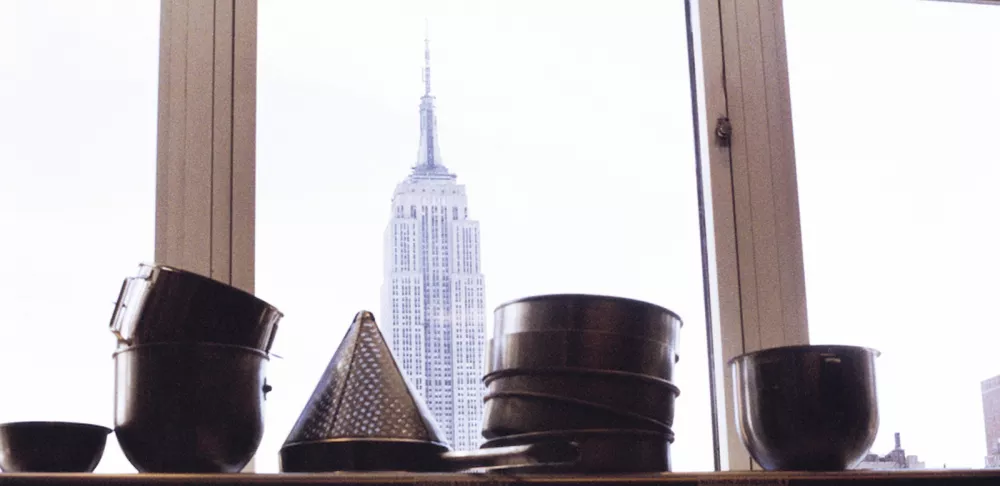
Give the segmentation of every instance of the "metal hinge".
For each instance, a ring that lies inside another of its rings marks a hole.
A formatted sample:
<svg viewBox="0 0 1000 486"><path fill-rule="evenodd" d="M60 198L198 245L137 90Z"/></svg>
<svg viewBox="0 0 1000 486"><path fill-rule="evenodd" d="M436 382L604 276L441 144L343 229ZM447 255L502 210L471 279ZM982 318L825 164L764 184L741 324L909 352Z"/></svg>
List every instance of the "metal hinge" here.
<svg viewBox="0 0 1000 486"><path fill-rule="evenodd" d="M720 145L729 146L732 134L732 126L728 117L718 117L715 132L716 138Z"/></svg>

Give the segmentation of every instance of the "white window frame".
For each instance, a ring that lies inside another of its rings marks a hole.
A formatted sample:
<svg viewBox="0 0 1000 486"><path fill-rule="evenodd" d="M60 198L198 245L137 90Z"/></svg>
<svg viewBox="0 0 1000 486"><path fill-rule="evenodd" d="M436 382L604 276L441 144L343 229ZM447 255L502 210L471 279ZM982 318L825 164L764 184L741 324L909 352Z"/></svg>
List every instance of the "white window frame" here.
<svg viewBox="0 0 1000 486"><path fill-rule="evenodd" d="M716 291L711 295L715 380L722 390L715 389L719 427L721 468L735 471L760 469L752 460L738 437L735 421L732 381L727 364L734 356L760 349L808 343L805 286L782 4L782 0L703 0L698 2L698 23L695 28L696 75L698 81L699 131L705 135L698 146L707 175L704 192L710 194L712 223L706 237L709 256L708 278ZM731 129L725 142L717 134L719 119L728 119Z"/></svg>
<svg viewBox="0 0 1000 486"><path fill-rule="evenodd" d="M692 16L694 81L699 138L697 150L703 172L702 191L712 210L705 213L707 257L705 262L710 291L711 344L716 351L712 365L719 387L714 387L721 448L716 455L722 469L747 470L754 468L736 433L728 360L739 354L761 348L808 342L803 267L781 0L688 0ZM180 266L254 292L254 258L257 0L161 0L161 25L155 256L157 263ZM728 145L720 142L715 135L717 119L727 117L732 127Z"/></svg>

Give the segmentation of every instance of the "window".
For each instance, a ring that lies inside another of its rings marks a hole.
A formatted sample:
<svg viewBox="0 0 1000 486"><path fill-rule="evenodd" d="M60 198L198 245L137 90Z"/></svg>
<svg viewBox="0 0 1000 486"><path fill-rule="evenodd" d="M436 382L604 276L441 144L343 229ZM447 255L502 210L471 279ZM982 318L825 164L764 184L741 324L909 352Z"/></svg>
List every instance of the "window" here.
<svg viewBox="0 0 1000 486"><path fill-rule="evenodd" d="M452 320L451 295L459 295L467 326L480 338L492 325L493 309L504 301L533 294L579 292L628 296L663 305L684 317L677 383L682 391L676 409L673 467L675 471L712 470L713 458L698 200L684 3L655 1L565 4L518 1L439 4L376 2L291 2L264 0L259 3L257 174L257 290L287 313L274 347L286 359L270 373L276 391L268 396L268 429L257 460L258 471L276 471L276 453L357 310L369 309L389 328L392 309L383 310L380 289L393 286L391 269L399 256L441 269L450 264L465 266L464 272L430 271L422 291L404 297L404 315L390 326L401 331L431 325L427 347L402 360L428 376L414 382L480 394L481 347L463 349L477 376L467 382L452 380L443 359L429 354L451 353L451 340L465 338ZM425 18L429 20L431 83L425 85ZM418 239L409 245L385 248L404 227ZM463 293L445 293L454 278L462 279ZM411 206L408 218L392 217L398 205ZM438 122L431 136L427 131L430 109ZM424 183L406 183L415 173Z"/></svg>
<svg viewBox="0 0 1000 486"><path fill-rule="evenodd" d="M355 311L367 307L382 316L385 240L407 248L398 264L412 266L433 256L462 262L474 276L456 288L463 317L485 308L487 326L497 302L522 295L573 290L634 296L668 306L685 317L674 470L710 470L712 450L702 288L710 291L718 382L727 374L720 366L749 341L730 338L746 331L794 342L806 335L797 295L740 285L744 280L781 273L780 286L801 284L797 240L777 237L758 218L798 228L795 189L770 197L785 181L741 185L778 208L757 207L732 194L738 171L786 176L794 167L767 136L792 138L782 112L786 102L768 91L782 80L782 58L781 1L693 2L693 57L697 75L702 187L710 186L706 245L708 280L702 276L687 56L682 2L566 4L512 0L441 5L261 1L258 32L256 2L164 3L164 22L175 34L157 66L159 1L20 1L0 4L0 158L0 219L6 240L0 297L19 325L3 327L7 363L39 370L7 386L15 392L40 381L66 380L34 344L53 334L78 346L57 354L75 359L73 388L49 388L33 402L4 409L0 420L37 417L106 423L112 381L92 381L108 363L91 352L109 342L103 330L119 282L152 255L154 209L175 216L178 201L154 200L153 180L179 190L183 210L198 215L156 235L157 253L167 247L165 264L199 268L206 256L186 244L210 219L213 233L228 229L229 245L208 246L228 261L229 281L252 290L288 314L275 348L287 358L270 362L267 436L259 449L259 471L274 471L278 448ZM149 164L156 151L157 67L172 72L209 73L214 89L195 82L165 96L196 125L205 122L204 91L219 90L232 101L233 114L203 125L232 133L230 204L184 200L191 180L169 174L206 171L204 154L173 137L161 137L172 155ZM447 208L459 189L413 191L396 207L388 201L417 158L423 18L430 18L436 101L442 159L467 194L458 220L431 219L427 206ZM816 109L842 84L809 75L806 67L793 82L802 167L823 147L843 148L849 138L865 139L855 118L838 127L847 137L831 140ZM987 88L967 89L967 80L995 85L995 70L956 80L928 79L926 100L939 109L970 106L970 92L988 113L997 103ZM800 168L810 282L830 281L815 244L823 190L813 190L826 174ZM398 308L411 326L454 312L434 299L427 282L404 276ZM833 307L821 282L810 285L814 340L861 341L817 318ZM754 157L712 142L716 117L731 113L739 141L766 155ZM953 234L972 237L958 260L978 252L983 273L991 271L989 232L969 224ZM749 233L758 249L780 247L778 262L738 257L733 241ZM232 21L192 27L190 12L206 8L236 13ZM448 349L416 333L403 335L416 363L424 363L427 348ZM874 71L920 62L892 51L879 63L847 59ZM744 75L767 71L766 90L728 81L738 61ZM52 282L78 290L61 309L42 300ZM969 286L951 266L938 274L957 283L933 306L944 307ZM100 472L131 471L111 440ZM986 192L964 191L955 199L970 203L966 217L992 203ZM946 124L920 113L941 140L955 140L962 123ZM992 160L976 143L955 144L961 162ZM725 419L730 467L742 468L728 415ZM417 229L438 223L440 247L428 249ZM794 32L800 3L789 2L789 38L797 42L810 33ZM792 64L818 61L804 46L789 48ZM746 324L763 309L785 321ZM943 197L957 181L946 178L927 197ZM976 166L977 182L991 180L991 164ZM458 241L444 230L454 223L469 226ZM761 38L745 27L772 13L773 24L759 23ZM382 240L392 216L400 220L397 234ZM233 59L232 69L206 65L209 59ZM896 221L885 216L873 229L886 233ZM969 69L960 55L939 65ZM828 88L809 102L809 82ZM927 6L917 8L959 11L970 5ZM988 282L963 295L990 295ZM473 342L477 334L465 328L452 334ZM92 335L73 322L98 322ZM553 255L539 264L511 260ZM61 261L71 261L84 277L67 271ZM976 308L952 305L960 317ZM888 185L909 181L893 172ZM976 133L995 133L987 120ZM644 218L644 224L626 224L624 218ZM970 438L967 421L956 434ZM72 391L74 408L61 407ZM945 344L965 335L946 333ZM855 102L860 113L875 105Z"/></svg>
<svg viewBox="0 0 1000 486"><path fill-rule="evenodd" d="M85 422L111 427L114 377L110 359L115 340L106 329L123 278L135 273L138 263L153 260L156 162L159 3L154 1L28 1L0 2L0 234L4 235L0 253L0 306L5 310L0 329L0 368L6 370L0 422L31 420ZM111 435L98 472L134 472Z"/></svg>
<svg viewBox="0 0 1000 486"><path fill-rule="evenodd" d="M982 468L996 452L997 430L986 431L982 382L1000 374L994 345L1000 338L993 303L1000 290L995 276L1000 272L1000 228L998 224L1000 160L992 141L1000 131L1000 57L1000 6L949 2L865 1L814 2L786 1L785 13L811 342L865 345L879 350L878 379L881 427L871 453L886 455L894 448L894 433L901 433L902 448L930 468ZM930 419L948 426L928 426Z"/></svg>

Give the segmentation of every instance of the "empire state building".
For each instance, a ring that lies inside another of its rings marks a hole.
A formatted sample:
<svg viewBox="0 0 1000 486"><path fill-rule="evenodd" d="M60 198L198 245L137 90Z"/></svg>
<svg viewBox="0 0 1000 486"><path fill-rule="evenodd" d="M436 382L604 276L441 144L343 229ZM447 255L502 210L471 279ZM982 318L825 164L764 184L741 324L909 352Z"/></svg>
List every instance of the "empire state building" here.
<svg viewBox="0 0 1000 486"><path fill-rule="evenodd" d="M408 176L396 186L392 200L391 217L384 234L384 278L381 290L381 316L391 350L410 381L422 395L452 447L458 450L476 449L481 442L481 422L484 390L481 381L484 365L485 323L484 278L480 266L480 239L479 222L470 219L465 188L445 166L441 158L431 84L429 42L425 39L424 92L420 102L420 139L416 163Z"/></svg>

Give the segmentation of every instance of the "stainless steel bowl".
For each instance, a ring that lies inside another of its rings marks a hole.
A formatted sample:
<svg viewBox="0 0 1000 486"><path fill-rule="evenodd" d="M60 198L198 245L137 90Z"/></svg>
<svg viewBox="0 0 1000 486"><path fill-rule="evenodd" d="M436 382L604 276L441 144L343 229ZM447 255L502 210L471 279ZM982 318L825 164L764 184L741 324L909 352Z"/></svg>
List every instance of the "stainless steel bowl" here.
<svg viewBox="0 0 1000 486"><path fill-rule="evenodd" d="M753 458L767 470L827 471L850 469L861 460L874 442L879 427L875 374L875 359L881 354L874 349L852 346L815 345L771 348L738 356L730 361L736 400L736 417L740 437Z"/></svg>
<svg viewBox="0 0 1000 486"><path fill-rule="evenodd" d="M92 424L65 422L13 422L0 424L0 467L4 472L41 473L50 473L91 472L97 467L104 453L108 435L113 431L109 428Z"/></svg>
<svg viewBox="0 0 1000 486"><path fill-rule="evenodd" d="M256 452L263 435L265 395L271 390L265 378L266 353L257 349L225 345L180 343L133 346L113 354L115 373L115 435L126 457L140 473L235 473L243 469Z"/></svg>
<svg viewBox="0 0 1000 486"><path fill-rule="evenodd" d="M660 306L636 300L608 296L577 294L556 294L529 297L516 300L498 306L494 312L494 340L503 335L529 331L594 331L626 335L676 346L682 321L676 314Z"/></svg>
<svg viewBox="0 0 1000 486"><path fill-rule="evenodd" d="M109 326L111 331L119 340L119 350L129 346L162 343L213 343L247 347L269 352L276 335L278 323L284 315L274 307L252 294L235 287L193 272L168 266L141 264L138 276L124 279Z"/></svg>

